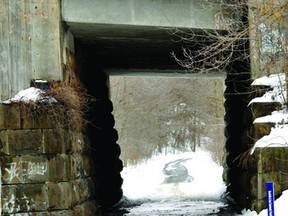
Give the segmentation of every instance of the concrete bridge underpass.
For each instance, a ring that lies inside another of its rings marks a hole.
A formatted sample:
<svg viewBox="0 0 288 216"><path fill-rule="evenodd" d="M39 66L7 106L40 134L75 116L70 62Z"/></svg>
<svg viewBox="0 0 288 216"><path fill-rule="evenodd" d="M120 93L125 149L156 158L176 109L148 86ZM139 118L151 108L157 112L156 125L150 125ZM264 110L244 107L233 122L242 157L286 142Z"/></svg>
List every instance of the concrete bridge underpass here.
<svg viewBox="0 0 288 216"><path fill-rule="evenodd" d="M209 2L184 0L175 2L167 1L136 1L132 0L118 1L92 1L62 0L62 7L63 20L74 37L76 50L85 56L81 71L82 79L88 89L98 98L108 99L106 85L101 89L94 89L106 82L106 77L101 73L111 70L134 70L159 71L163 70L170 71L187 72L184 68L180 67L172 57L171 51L181 56L183 46L192 49L197 49L198 45L203 45L203 40L201 36L203 29L224 30L227 26L219 25L219 15L224 19L231 19L232 15L222 11L221 5L216 5L212 8L208 7ZM227 70L228 74L226 80L227 88L225 94L226 101L225 105L226 113L225 118L227 125L225 135L227 136L225 170L224 176L228 186L228 192L237 201L240 196L240 186L241 172L235 161L236 156L247 150L247 139L243 136L249 124L243 121L246 117L246 103L245 99L248 85L249 74L243 72L249 71L249 62L234 62ZM195 34L194 38L187 44L174 34L178 30ZM105 194L109 185L104 185ZM99 138L94 136L95 144ZM233 94L236 92L241 94Z"/></svg>
<svg viewBox="0 0 288 216"><path fill-rule="evenodd" d="M210 1L194 0L181 0L177 1L159 0L146 0L142 1L132 0L65 0L59 1L55 0L47 2L30 0L23 2L13 2L3 0L0 10L8 12L1 15L3 27L8 30L1 33L4 43L0 44L8 55L2 52L0 62L3 62L0 75L0 79L2 83L0 88L1 100L7 99L20 90L26 88L31 79L61 80L79 77L90 94L97 99L91 106L91 110L85 114L90 123L86 130L86 135L94 150L92 158L95 165L95 174L94 184L95 196L102 206L110 206L116 203L122 196L121 186L123 181L120 174L123 166L119 158L120 149L117 143L118 135L114 127L115 121L112 113L113 105L109 97L109 91L107 71L127 71L168 72L187 73L171 56L171 51L181 55L183 46L197 49L198 44L203 44L201 35L205 29L225 31L225 20L230 20L234 17L225 9L216 4L209 8ZM250 123L245 121L247 102L246 98L249 84L249 62L245 60L232 62L226 69L227 75L225 82L226 86L225 97L226 144L225 169L224 178L228 186L227 191L232 198L242 207L246 204L241 192L244 186L241 180L242 174L236 158L248 148L248 138L244 136ZM198 35L191 40L189 44L185 43L173 34L178 29ZM12 31L10 22L14 22L24 31ZM63 68L63 64L67 65L76 73L71 75ZM2 130L6 133L10 128L0 124ZM69 205L65 203L63 209L70 209ZM37 211L43 211L46 207L42 207ZM54 211L60 208L51 206ZM15 184L14 180L6 184ZM21 124L26 121L23 116ZM14 14L23 14L18 17ZM1 172L5 174L4 167Z"/></svg>

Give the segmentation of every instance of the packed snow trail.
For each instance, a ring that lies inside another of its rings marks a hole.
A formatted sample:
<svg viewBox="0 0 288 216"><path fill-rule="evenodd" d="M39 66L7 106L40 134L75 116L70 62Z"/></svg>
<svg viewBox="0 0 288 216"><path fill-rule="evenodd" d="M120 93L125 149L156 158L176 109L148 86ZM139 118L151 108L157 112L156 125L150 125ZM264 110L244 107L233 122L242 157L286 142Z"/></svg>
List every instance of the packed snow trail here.
<svg viewBox="0 0 288 216"><path fill-rule="evenodd" d="M226 190L226 186L222 179L223 167L213 161L209 153L202 151L190 152L174 154L163 154L157 155L148 160L137 165L130 165L124 168L121 174L124 180L123 187L124 196L131 200L149 199L153 201L158 201L170 199L208 200L220 200L221 196Z"/></svg>
<svg viewBox="0 0 288 216"><path fill-rule="evenodd" d="M221 210L227 207L225 203L220 200L222 195L225 191L226 187L222 179L223 168L213 161L209 153L202 151L191 152L172 154L163 154L157 155L150 159L137 165L130 165L124 168L121 174L124 180L123 188L124 198L117 212L109 215L145 216L146 215L152 216L161 215L192 215L219 215Z"/></svg>
<svg viewBox="0 0 288 216"><path fill-rule="evenodd" d="M231 216L235 214L222 202L218 201L193 201L185 200L187 201L181 200L167 200L165 201L158 201L150 202L152 201L147 201L141 204L131 203L127 202L119 208L113 212L107 215L112 216L168 216L201 216L212 215Z"/></svg>

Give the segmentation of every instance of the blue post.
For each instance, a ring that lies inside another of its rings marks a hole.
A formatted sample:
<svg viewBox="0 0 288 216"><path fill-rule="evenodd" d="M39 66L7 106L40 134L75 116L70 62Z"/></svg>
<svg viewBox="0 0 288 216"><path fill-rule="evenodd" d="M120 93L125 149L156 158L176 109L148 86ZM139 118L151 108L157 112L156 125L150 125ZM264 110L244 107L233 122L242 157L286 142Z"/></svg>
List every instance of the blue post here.
<svg viewBox="0 0 288 216"><path fill-rule="evenodd" d="M275 216L274 209L274 183L272 182L266 182L266 194L267 206L267 210L268 216Z"/></svg>

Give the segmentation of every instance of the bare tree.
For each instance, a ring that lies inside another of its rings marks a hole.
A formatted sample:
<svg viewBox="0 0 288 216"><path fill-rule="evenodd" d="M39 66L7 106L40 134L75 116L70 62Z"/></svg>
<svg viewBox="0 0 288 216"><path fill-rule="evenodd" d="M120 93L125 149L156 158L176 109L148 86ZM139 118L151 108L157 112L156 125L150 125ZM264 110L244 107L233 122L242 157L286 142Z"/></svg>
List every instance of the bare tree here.
<svg viewBox="0 0 288 216"><path fill-rule="evenodd" d="M239 13L239 8L244 6L240 3L231 3L228 1L213 1L205 0L202 7L214 7L214 4L220 4L221 8L221 11L226 11L229 16L220 18L217 19L218 23L213 30L207 30L203 29L200 31L196 31L192 28L189 32L177 29L171 32L178 39L187 43L187 47L183 47L183 54L182 58L172 52L172 54L178 63L182 66L190 70L204 72L215 70L222 70L226 68L232 60L237 60L234 58L243 58L243 56L235 56L234 54L237 50L242 40L248 33L247 23L240 19L245 15Z"/></svg>
<svg viewBox="0 0 288 216"><path fill-rule="evenodd" d="M223 11L227 12L227 16L222 16L217 20L218 24L215 26L215 30L202 30L200 34L194 30L188 31L184 31L177 29L171 32L178 39L187 43L187 47L183 47L183 54L172 53L177 62L182 66L190 70L204 72L213 70L226 69L234 61L250 58L252 63L252 73L253 77L264 75L277 72L287 72L288 58L288 0L246 0L230 1L220 0L218 1L204 0L203 7L212 7L216 4L220 4ZM250 39L251 50L248 46L243 45Z"/></svg>
<svg viewBox="0 0 288 216"><path fill-rule="evenodd" d="M222 151L217 153L220 155L213 157L220 163L222 162L217 160L223 156L223 152L224 137L223 133L224 127L223 115L224 115L222 94L224 89L223 77L219 77L214 79L206 79L206 76L192 78L191 76L172 77L163 75L154 77L139 74L136 76L110 76L111 98L114 104L114 113L116 121L116 127L119 133L119 143L122 149L121 157L125 163L136 163L142 160L148 159L153 155L162 152L166 153L185 152L195 151L199 146L211 150L210 146L218 146ZM215 130L217 128L223 131L221 132ZM207 84L212 87L207 89ZM218 133L218 137L212 137Z"/></svg>

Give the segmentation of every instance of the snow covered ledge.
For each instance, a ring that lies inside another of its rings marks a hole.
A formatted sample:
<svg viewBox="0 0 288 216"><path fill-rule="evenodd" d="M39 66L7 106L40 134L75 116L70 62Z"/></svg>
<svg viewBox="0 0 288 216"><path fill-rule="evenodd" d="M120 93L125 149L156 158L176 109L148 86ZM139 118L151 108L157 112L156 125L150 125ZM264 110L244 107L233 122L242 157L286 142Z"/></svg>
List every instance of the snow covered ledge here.
<svg viewBox="0 0 288 216"><path fill-rule="evenodd" d="M269 86L271 90L266 92L265 94L260 97L255 97L257 98L252 99L249 105L258 104L265 104L266 107L269 103L275 105L270 107L273 109L274 107L274 111L263 116L257 116L253 123L254 124L269 124L275 126L271 128L271 132L267 134L260 139L256 141L254 146L251 152L252 155L255 149L255 148L278 147L288 147L288 114L286 102L287 101L286 94L287 96L286 88L286 84L285 73L279 74L273 74L268 77L262 77L255 80L252 84L252 86ZM279 104L276 107L275 104Z"/></svg>
<svg viewBox="0 0 288 216"><path fill-rule="evenodd" d="M56 103L57 101L55 98L51 97L45 96L49 87L49 82L45 80L33 80L33 82L32 82L35 87L30 87L26 89L19 91L14 97L4 101L1 101L2 104L7 104L23 102L26 103L34 103L39 102L39 103L43 102L50 103Z"/></svg>

